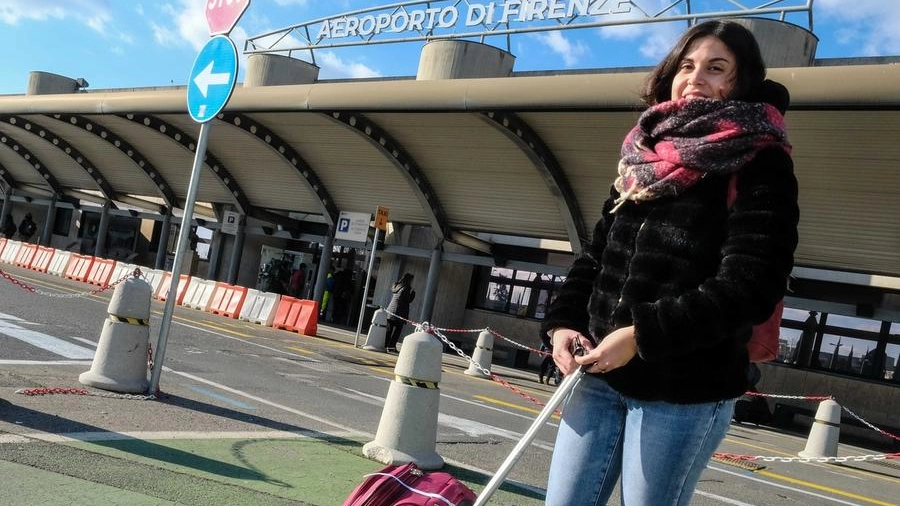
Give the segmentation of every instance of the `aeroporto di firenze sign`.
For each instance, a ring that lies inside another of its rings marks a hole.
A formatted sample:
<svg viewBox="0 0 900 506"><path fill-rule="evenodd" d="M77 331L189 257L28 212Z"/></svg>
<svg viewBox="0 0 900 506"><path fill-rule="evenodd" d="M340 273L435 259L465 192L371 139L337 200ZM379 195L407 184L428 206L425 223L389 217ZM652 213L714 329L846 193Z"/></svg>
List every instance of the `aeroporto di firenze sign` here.
<svg viewBox="0 0 900 506"><path fill-rule="evenodd" d="M765 0L765 4L754 7L744 7L734 0L439 0L408 0L387 5L371 7L305 22L247 38L245 53L302 50L423 40L484 37L544 31L674 21L694 22L702 19L737 16L770 16L782 19L791 13L806 14L811 24L812 0Z"/></svg>
<svg viewBox="0 0 900 506"><path fill-rule="evenodd" d="M541 20L562 20L580 17L632 13L633 2L618 0L506 0L485 3L465 2L461 1L442 6L430 6L432 2L420 4L414 7L396 8L391 11L369 14L349 14L321 21L316 40L374 36L384 33L425 32L448 29L459 26L476 26L505 25L512 23L529 23Z"/></svg>

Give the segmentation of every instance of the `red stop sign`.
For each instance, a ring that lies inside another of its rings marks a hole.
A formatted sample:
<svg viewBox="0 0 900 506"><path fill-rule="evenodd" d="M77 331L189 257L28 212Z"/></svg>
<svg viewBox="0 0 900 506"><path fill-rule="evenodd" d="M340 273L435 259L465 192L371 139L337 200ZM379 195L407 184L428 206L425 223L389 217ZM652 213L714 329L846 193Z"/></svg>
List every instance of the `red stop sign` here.
<svg viewBox="0 0 900 506"><path fill-rule="evenodd" d="M211 36L222 34L227 35L234 27L239 19L248 7L251 0L204 0L206 4L205 12Z"/></svg>

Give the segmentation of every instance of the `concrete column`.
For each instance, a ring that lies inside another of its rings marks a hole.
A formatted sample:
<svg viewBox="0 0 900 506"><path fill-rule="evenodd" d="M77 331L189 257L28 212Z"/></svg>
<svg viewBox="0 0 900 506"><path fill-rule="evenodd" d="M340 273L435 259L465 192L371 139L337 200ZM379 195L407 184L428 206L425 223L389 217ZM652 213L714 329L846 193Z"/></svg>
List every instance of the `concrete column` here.
<svg viewBox="0 0 900 506"><path fill-rule="evenodd" d="M208 270L206 275L206 279L211 280L217 280L217 277L222 259L222 252L226 235L218 230L214 230L212 236L210 244L210 249L208 263Z"/></svg>
<svg viewBox="0 0 900 506"><path fill-rule="evenodd" d="M55 219L55 214L57 202L57 197L54 195L51 199L48 208L44 225L42 230L39 244L45 246L51 246L51 240Z"/></svg>
<svg viewBox="0 0 900 506"><path fill-rule="evenodd" d="M11 189L7 189L3 195L4 200L3 201L2 208L0 208L0 225L5 224L7 217L12 211L12 200L11 198L12 194Z"/></svg>
<svg viewBox="0 0 900 506"><path fill-rule="evenodd" d="M427 43L422 49L416 80L507 77L512 75L515 58L511 53L489 45L467 40L435 40Z"/></svg>
<svg viewBox="0 0 900 506"><path fill-rule="evenodd" d="M326 276L330 269L335 229L330 227L324 239L314 287L313 300L317 301L321 307L322 302L325 289Z"/></svg>
<svg viewBox="0 0 900 506"><path fill-rule="evenodd" d="M237 280L241 260L246 236L245 227L241 222L235 235L226 281L228 284L235 284Z"/></svg>
<svg viewBox="0 0 900 506"><path fill-rule="evenodd" d="M730 20L742 25L753 33L758 43L765 63L768 68L806 67L812 66L814 62L818 39L812 32L799 26L773 19L748 17L746 18L730 18Z"/></svg>
<svg viewBox="0 0 900 506"><path fill-rule="evenodd" d="M106 201L102 207L101 211L100 222L98 228L95 246L93 254L96 257L104 257L106 249L106 239L109 227L109 219L110 201Z"/></svg>
<svg viewBox="0 0 900 506"><path fill-rule="evenodd" d="M163 218L161 228L157 253L155 261L155 269L161 270L165 268L166 256L166 246L170 234L172 209L166 209Z"/></svg>
<svg viewBox="0 0 900 506"><path fill-rule="evenodd" d="M424 296L419 319L420 322L430 321L432 316L439 280L442 261L442 243L438 243L435 247L432 252L427 278Z"/></svg>
<svg viewBox="0 0 900 506"><path fill-rule="evenodd" d="M244 87L252 87L303 84L313 84L317 79L320 67L301 60L278 54L250 54L247 60L247 69L245 73Z"/></svg>

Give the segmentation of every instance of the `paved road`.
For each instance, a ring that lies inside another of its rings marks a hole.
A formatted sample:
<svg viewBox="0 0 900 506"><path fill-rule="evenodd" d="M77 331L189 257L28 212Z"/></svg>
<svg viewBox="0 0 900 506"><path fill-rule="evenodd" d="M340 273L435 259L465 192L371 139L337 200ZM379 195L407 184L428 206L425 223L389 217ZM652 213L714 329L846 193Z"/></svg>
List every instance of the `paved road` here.
<svg viewBox="0 0 900 506"><path fill-rule="evenodd" d="M0 278L0 481L0 497L16 498L11 504L34 505L160 504L280 504L339 505L364 474L383 466L360 455L362 445L373 440L381 422L382 408L392 383L397 356L354 348L354 332L320 325L319 337L308 337L182 308L175 309L158 399L144 400L65 394L26 396L16 390L43 387L82 388L77 375L89 369L109 300L107 292L71 298L93 287L4 265L0 269L39 290L35 294ZM447 463L445 469L480 491L541 409L521 394L546 402L553 388L537 383L535 372L494 367L519 393L494 382L464 374L468 364L456 355L444 354L440 390L440 410L436 451ZM893 462L846 462L840 465L780 461L738 465L724 460L711 463L692 502L692 506L820 504L894 505L900 503L900 464ZM556 427L553 419L540 433L490 504L526 506L540 504ZM790 459L805 446L805 435L734 424L720 452ZM841 456L872 455L883 451L840 445ZM164 305L154 301L151 334L154 342Z"/></svg>

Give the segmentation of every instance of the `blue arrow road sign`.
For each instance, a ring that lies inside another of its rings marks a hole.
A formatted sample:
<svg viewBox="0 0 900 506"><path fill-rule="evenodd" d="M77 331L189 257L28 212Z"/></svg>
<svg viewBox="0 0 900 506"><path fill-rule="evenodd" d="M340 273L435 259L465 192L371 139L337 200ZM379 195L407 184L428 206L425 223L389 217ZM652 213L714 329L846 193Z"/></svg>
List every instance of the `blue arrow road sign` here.
<svg viewBox="0 0 900 506"><path fill-rule="evenodd" d="M196 58L189 79L187 95L188 112L196 122L203 123L212 119L224 108L231 96L237 79L238 65L237 49L231 39L224 35L220 35L212 38L205 44Z"/></svg>

